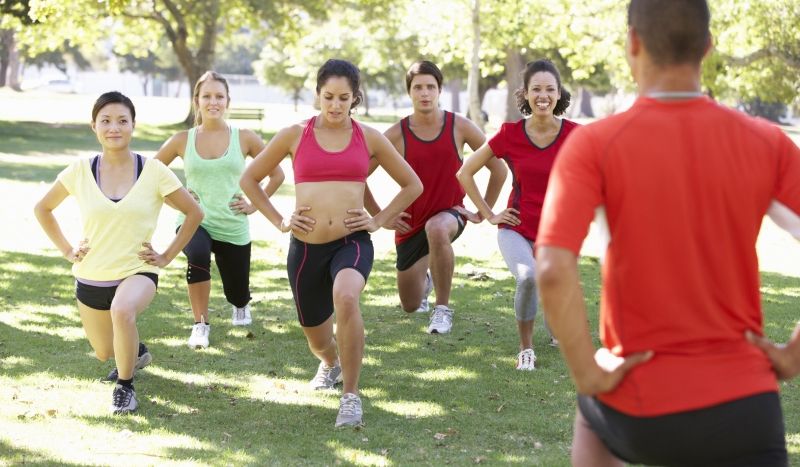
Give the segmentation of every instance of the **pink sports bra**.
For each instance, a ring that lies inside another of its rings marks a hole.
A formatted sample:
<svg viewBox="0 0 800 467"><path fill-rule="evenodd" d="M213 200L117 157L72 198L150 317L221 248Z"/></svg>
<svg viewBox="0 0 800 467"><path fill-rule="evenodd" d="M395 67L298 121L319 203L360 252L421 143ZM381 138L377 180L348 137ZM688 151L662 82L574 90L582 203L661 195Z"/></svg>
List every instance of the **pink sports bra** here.
<svg viewBox="0 0 800 467"><path fill-rule="evenodd" d="M327 151L320 147L315 137L313 130L316 117L312 117L304 128L303 134L294 158L293 166L295 183L333 181L349 181L366 183L370 161L370 155L360 126L353 120L353 133L350 143L343 151L335 152Z"/></svg>

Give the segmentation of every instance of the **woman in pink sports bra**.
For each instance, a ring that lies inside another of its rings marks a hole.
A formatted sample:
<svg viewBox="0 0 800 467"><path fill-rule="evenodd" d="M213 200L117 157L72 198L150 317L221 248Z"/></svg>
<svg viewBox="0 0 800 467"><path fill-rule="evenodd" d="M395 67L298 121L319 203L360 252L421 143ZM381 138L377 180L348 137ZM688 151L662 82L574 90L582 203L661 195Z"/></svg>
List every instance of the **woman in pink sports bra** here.
<svg viewBox="0 0 800 467"><path fill-rule="evenodd" d="M247 168L240 179L241 188L250 201L269 221L283 232L291 232L287 269L300 323L312 352L321 362L310 386L316 389L330 389L343 380L343 393L335 426L361 424L362 405L358 395L358 383L364 348L364 329L358 302L372 267L373 251L370 235L409 206L423 192L420 180L391 144L378 130L357 124L349 115L362 101L360 72L355 65L345 60L330 59L318 70L316 91L321 113L309 121L292 125L281 130ZM258 184L280 164L288 153L292 158L295 178L296 210L286 218L277 211ZM400 187L400 191L383 211L371 218L364 208L364 191L370 160L373 156ZM333 336L333 314L335 308L338 343Z"/></svg>

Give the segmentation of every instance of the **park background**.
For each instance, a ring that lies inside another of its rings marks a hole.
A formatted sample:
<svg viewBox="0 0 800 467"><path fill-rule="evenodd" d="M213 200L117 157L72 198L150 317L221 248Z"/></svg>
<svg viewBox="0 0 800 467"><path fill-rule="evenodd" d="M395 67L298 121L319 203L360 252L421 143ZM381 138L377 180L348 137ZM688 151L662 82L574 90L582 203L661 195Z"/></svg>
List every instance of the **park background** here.
<svg viewBox="0 0 800 467"><path fill-rule="evenodd" d="M31 209L65 165L100 149L88 125L92 103L99 93L117 88L132 96L137 107L136 151L151 157L169 135L187 126L190 83L209 68L231 77L233 106L264 109L264 121L233 121L262 132L265 140L288 123L313 116L313 78L317 67L330 57L349 58L363 70L367 100L355 118L382 130L410 112L403 79L407 67L419 58L435 61L446 75L441 107L474 117L489 135L503 122L520 118L506 90L518 87L518 75L526 61L542 57L554 59L574 100L566 115L583 123L626 109L636 96L624 62L625 2L605 0L497 1L302 0L290 2L255 0L75 0L0 0L0 200L0 371L0 465L109 465L128 462L140 465L568 465L575 392L563 361L540 325L536 330L537 371L529 373L514 370L518 342L512 306L514 282L497 251L494 226L470 225L454 246L458 258L453 286L454 330L445 336L426 335L427 315L407 315L399 309L394 282L392 231L375 232L376 265L362 300L367 342L361 381L365 426L333 430L338 394L308 391L306 384L317 368L297 322L284 267L288 240L257 214L250 217L254 246L252 282L254 324L233 329L216 272L212 295L212 346L204 352L185 348L191 322L181 257L162 272L158 296L139 320L140 334L154 355L154 363L136 376L140 408L132 417L107 416L110 386L98 382L114 365L96 361L80 326L69 267L38 226ZM797 122L800 82L800 4L789 0L740 1L711 0L715 49L704 64L703 91L723 104L770 119L800 144ZM767 337L785 342L796 323L800 306L800 245L766 219L758 243ZM595 339L599 296L599 242L590 231L580 261L582 282ZM800 387L793 381L780 384L792 465L800 464ZM80 215L72 198L55 211L69 239L80 238ZM294 206L291 163L281 164L288 178L273 200L284 214ZM154 240L156 248L166 245L174 231L175 211L164 208ZM369 181L384 204L397 188L380 169ZM511 186L508 181L498 204L504 203ZM180 160L170 167L183 178Z"/></svg>

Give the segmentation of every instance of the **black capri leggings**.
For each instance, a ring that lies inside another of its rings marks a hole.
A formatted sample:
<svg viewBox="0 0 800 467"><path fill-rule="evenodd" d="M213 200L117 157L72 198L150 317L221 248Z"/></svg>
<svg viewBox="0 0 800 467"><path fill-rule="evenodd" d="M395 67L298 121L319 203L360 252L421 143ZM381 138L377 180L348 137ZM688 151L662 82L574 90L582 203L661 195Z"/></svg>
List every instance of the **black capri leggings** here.
<svg viewBox="0 0 800 467"><path fill-rule="evenodd" d="M240 308L248 304L251 298L249 282L251 243L244 245L237 245L212 239L210 234L200 225L183 251L187 258L187 268L186 277L188 285L211 280L210 270L211 252L215 254L215 261L220 273L226 299L233 305Z"/></svg>

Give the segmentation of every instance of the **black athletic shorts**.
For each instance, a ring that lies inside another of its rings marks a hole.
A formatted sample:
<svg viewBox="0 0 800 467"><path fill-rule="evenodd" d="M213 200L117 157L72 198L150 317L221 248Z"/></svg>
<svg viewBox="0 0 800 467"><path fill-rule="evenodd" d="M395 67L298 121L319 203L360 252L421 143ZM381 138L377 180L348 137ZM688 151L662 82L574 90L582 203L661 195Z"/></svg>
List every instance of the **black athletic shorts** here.
<svg viewBox="0 0 800 467"><path fill-rule="evenodd" d="M397 257L396 267L398 271L404 271L409 269L418 261L425 256L429 254L429 246L426 231L424 228L400 244L396 245ZM440 212L446 212L452 215L457 219L458 225L458 230L451 243L461 236L465 227L465 219L455 210L449 209Z"/></svg>
<svg viewBox="0 0 800 467"><path fill-rule="evenodd" d="M578 396L578 406L592 429L615 456L628 463L665 466L786 467L788 463L784 426L778 393L770 392L748 397L702 409L654 417L636 417L621 413L592 397Z"/></svg>
<svg viewBox="0 0 800 467"><path fill-rule="evenodd" d="M100 310L110 310L118 286L100 287L82 283L76 280L76 298L85 305L93 309ZM153 273L138 273L134 275L142 275L153 281L157 289L158 285L158 275Z"/></svg>
<svg viewBox="0 0 800 467"><path fill-rule="evenodd" d="M372 269L374 254L373 246L369 232L359 231L328 243L320 244L311 244L303 242L292 235L290 241L287 262L287 270L300 324L305 327L314 327L323 323L334 313L333 286L335 277L341 270L350 268L355 269L367 280Z"/></svg>

